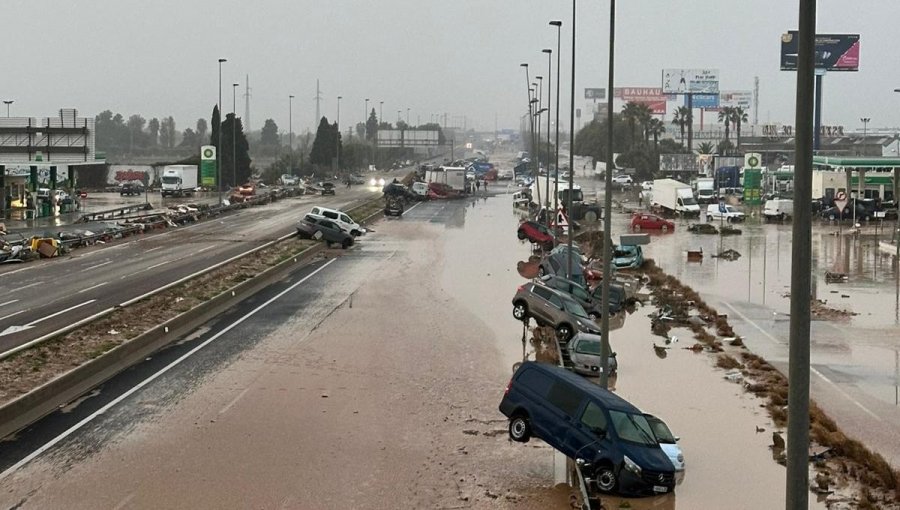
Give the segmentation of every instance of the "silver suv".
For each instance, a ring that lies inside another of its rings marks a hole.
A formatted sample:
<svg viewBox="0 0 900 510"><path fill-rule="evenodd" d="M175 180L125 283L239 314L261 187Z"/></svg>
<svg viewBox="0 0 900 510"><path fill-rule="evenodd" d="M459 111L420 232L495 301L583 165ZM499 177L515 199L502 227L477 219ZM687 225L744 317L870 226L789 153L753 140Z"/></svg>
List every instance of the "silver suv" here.
<svg viewBox="0 0 900 510"><path fill-rule="evenodd" d="M522 321L532 317L539 325L554 327L560 341L566 342L577 332L600 334L600 330L596 323L591 320L582 306L565 293L534 283L527 283L520 286L512 301L514 318Z"/></svg>

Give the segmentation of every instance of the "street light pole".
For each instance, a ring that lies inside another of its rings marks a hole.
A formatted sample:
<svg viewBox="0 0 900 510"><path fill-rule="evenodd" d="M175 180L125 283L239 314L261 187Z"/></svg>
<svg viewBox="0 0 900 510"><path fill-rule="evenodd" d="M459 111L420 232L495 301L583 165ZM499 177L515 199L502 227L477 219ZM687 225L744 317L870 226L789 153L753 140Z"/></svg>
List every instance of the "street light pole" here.
<svg viewBox="0 0 900 510"><path fill-rule="evenodd" d="M529 152L529 161L533 158L533 111L530 81L529 71L529 67L528 63L521 63L520 66L524 68L526 72L526 88L528 104L528 116L530 124L529 125L531 133L531 138L532 146ZM532 170L534 167L532 164Z"/></svg>
<svg viewBox="0 0 900 510"><path fill-rule="evenodd" d="M813 111L816 33L816 0L799 0L798 53L795 128L795 148L796 154L794 184L795 215L792 228L793 245L792 250L789 353L788 424L786 475L786 509L794 510L808 509L809 481L809 404L810 374L811 237L812 166L814 137L813 128Z"/></svg>
<svg viewBox="0 0 900 510"><path fill-rule="evenodd" d="M336 146L336 166L335 171L340 173L340 102L343 96L337 96L337 108L336 123L337 127Z"/></svg>
<svg viewBox="0 0 900 510"><path fill-rule="evenodd" d="M6 105L7 113L7 118L11 117L10 116L10 105L15 101L13 100L5 100L2 102Z"/></svg>
<svg viewBox="0 0 900 510"><path fill-rule="evenodd" d="M547 174L545 182L545 198L547 211L548 227L550 222L550 192L549 188L550 174L550 152L551 134L550 125L551 121L550 108L552 97L552 49L543 49L542 52L548 54L548 94L547 119ZM558 194L558 168L557 174L554 178L554 195ZM554 209L553 213L555 217L556 212Z"/></svg>
<svg viewBox="0 0 900 510"><path fill-rule="evenodd" d="M900 289L900 218L895 225L895 237L897 270L895 272L897 280L897 285ZM900 199L900 167L894 167L894 194L893 198L896 205ZM897 155L900 159L900 137L897 140ZM896 93L900 93L900 87L893 90Z"/></svg>
<svg viewBox="0 0 900 510"><path fill-rule="evenodd" d="M574 177L574 138L575 116L575 97L576 41L576 0L572 0L572 52L571 71L570 124L569 173L569 183L566 204L567 214L571 214ZM571 253L573 249L573 230L570 221L569 232L567 239L568 250L567 263L567 277L571 279L573 274Z"/></svg>
<svg viewBox="0 0 900 510"><path fill-rule="evenodd" d="M289 171L290 175L294 175L293 170L293 146L292 113L292 101L295 96L293 95L289 95Z"/></svg>
<svg viewBox="0 0 900 510"><path fill-rule="evenodd" d="M237 164L236 157L236 88L240 85L237 83L233 83L233 99L232 122L232 147L233 151L232 166L232 185L237 186L236 173L236 168Z"/></svg>
<svg viewBox="0 0 900 510"><path fill-rule="evenodd" d="M609 340L609 294L612 275L611 203L612 199L612 171L614 167L613 146L614 135L613 108L615 39L615 12L616 0L610 0L610 19L607 102L607 155L605 178L604 202L603 277L601 284L601 337L600 354L601 360L600 387L608 388L608 360L610 351Z"/></svg>
<svg viewBox="0 0 900 510"><path fill-rule="evenodd" d="M219 205L221 206L223 202L222 185L221 177L222 175L221 166L222 130L221 128L222 124L221 120L222 110L222 63L227 62L227 59L221 58L218 59L219 69L219 84L218 111L220 115L219 124L216 128L218 132L218 142L216 150L217 166L216 165L217 177L217 184L219 197Z"/></svg>
<svg viewBox="0 0 900 510"><path fill-rule="evenodd" d="M384 101L380 101L379 104L379 125L382 121L383 123L383 107Z"/></svg>
<svg viewBox="0 0 900 510"><path fill-rule="evenodd" d="M556 90L557 90L555 110L556 117L555 120L555 163L557 170L557 188L559 187L559 179L558 175L559 169L559 119L560 109L559 105L561 92L560 85L560 69L561 47L561 31L562 21L550 21L550 25L557 27L557 73ZM559 208L558 199L559 194L557 189L557 193L554 196L554 215ZM570 174L575 170L570 168Z"/></svg>
<svg viewBox="0 0 900 510"><path fill-rule="evenodd" d="M409 126L410 118L410 112L411 108L407 108L407 113L406 120L407 126Z"/></svg>

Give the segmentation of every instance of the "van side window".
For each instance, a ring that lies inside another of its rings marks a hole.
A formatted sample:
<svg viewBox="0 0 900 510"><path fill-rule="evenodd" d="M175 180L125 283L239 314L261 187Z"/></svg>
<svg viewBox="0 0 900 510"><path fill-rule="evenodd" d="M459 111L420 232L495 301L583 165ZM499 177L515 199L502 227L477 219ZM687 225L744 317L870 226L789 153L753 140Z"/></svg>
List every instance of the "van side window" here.
<svg viewBox="0 0 900 510"><path fill-rule="evenodd" d="M548 401L556 407L568 415L574 417L582 400L582 394L574 388L562 382L556 381L553 384L548 395Z"/></svg>
<svg viewBox="0 0 900 510"><path fill-rule="evenodd" d="M341 215L340 218L341 221L345 223L353 223L351 219L347 216L345 215Z"/></svg>
<svg viewBox="0 0 900 510"><path fill-rule="evenodd" d="M318 207L313 207L310 214L321 215L320 209Z"/></svg>
<svg viewBox="0 0 900 510"><path fill-rule="evenodd" d="M333 220L337 220L339 216L335 213L330 211L324 211L323 216Z"/></svg>
<svg viewBox="0 0 900 510"><path fill-rule="evenodd" d="M605 432L607 429L607 419L602 409L593 402L589 402L581 418L581 423L588 427L593 432L601 431Z"/></svg>
<svg viewBox="0 0 900 510"><path fill-rule="evenodd" d="M517 383L526 387L533 391L542 397L546 395L551 383L551 379L545 374L539 370L535 369L526 369L517 377Z"/></svg>

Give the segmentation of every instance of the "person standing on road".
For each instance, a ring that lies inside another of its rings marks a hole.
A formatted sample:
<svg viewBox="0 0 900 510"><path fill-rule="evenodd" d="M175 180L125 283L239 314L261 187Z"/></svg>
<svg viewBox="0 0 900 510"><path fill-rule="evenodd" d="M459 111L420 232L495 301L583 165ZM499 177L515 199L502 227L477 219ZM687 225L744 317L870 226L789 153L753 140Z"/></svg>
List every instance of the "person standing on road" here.
<svg viewBox="0 0 900 510"><path fill-rule="evenodd" d="M475 183L476 189L477 190L475 191L480 190L481 181L480 181L476 179Z"/></svg>

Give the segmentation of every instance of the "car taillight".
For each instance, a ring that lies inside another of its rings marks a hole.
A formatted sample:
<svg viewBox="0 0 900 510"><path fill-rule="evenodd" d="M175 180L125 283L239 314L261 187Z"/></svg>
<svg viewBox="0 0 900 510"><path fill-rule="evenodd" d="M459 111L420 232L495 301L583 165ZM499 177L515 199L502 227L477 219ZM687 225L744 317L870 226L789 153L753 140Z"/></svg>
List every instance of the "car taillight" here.
<svg viewBox="0 0 900 510"><path fill-rule="evenodd" d="M513 380L511 378L508 384L504 393L504 395L508 395L510 391L512 384Z"/></svg>
<svg viewBox="0 0 900 510"><path fill-rule="evenodd" d="M517 287L517 292L520 292L524 290L524 285L521 285Z"/></svg>

